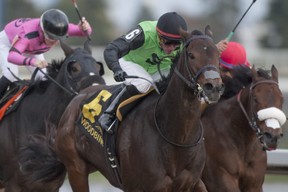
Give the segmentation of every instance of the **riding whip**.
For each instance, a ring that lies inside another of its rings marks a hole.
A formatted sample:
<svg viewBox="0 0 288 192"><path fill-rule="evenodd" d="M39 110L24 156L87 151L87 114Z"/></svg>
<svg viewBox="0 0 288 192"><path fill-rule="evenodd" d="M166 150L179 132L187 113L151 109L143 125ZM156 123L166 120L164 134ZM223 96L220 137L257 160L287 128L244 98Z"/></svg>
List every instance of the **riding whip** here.
<svg viewBox="0 0 288 192"><path fill-rule="evenodd" d="M257 0L253 0L253 1L245 12L240 19L236 25L233 29L229 34L226 39L228 41L230 41L232 37L233 36L236 29L244 17L252 6L256 1Z"/></svg>
<svg viewBox="0 0 288 192"><path fill-rule="evenodd" d="M83 24L82 18L79 11L78 6L76 2L76 0L72 0L73 3L76 10L76 11L81 23ZM89 34L87 33L86 32L87 36L87 39L90 40L91 40L91 38Z"/></svg>

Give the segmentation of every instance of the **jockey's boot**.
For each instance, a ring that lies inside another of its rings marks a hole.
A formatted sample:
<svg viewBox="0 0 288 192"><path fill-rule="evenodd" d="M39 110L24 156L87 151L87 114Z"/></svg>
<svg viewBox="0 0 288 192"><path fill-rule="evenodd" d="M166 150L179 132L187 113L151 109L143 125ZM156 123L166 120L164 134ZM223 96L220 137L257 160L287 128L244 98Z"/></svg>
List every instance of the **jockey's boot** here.
<svg viewBox="0 0 288 192"><path fill-rule="evenodd" d="M9 80L4 76L3 75L0 79L0 102L2 98L5 94L7 90L7 89L11 83L11 81Z"/></svg>
<svg viewBox="0 0 288 192"><path fill-rule="evenodd" d="M111 103L104 113L99 117L98 121L102 128L109 133L112 133L111 127L112 129L112 124L116 119L116 112L117 108L121 102L135 95L139 94L139 92L135 86L133 85L128 85L124 87ZM132 108L131 106L130 109Z"/></svg>

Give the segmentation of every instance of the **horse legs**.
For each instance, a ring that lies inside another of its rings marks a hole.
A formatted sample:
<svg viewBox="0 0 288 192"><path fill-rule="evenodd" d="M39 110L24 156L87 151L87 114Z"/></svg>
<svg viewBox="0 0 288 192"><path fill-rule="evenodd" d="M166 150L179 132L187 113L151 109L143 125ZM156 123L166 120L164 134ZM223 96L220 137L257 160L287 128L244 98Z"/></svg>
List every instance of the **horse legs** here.
<svg viewBox="0 0 288 192"><path fill-rule="evenodd" d="M86 170L85 162L81 160L77 159L76 162L74 158L74 160L75 163L76 164L67 166L67 169L69 182L73 191L74 192L89 192L88 174Z"/></svg>
<svg viewBox="0 0 288 192"><path fill-rule="evenodd" d="M201 179L195 184L195 186L193 192L208 192L205 185Z"/></svg>

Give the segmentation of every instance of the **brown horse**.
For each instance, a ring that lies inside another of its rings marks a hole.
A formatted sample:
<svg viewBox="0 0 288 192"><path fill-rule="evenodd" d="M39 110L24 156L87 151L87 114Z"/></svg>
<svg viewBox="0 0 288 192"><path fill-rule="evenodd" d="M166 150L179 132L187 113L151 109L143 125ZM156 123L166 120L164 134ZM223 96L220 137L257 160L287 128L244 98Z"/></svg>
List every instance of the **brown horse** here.
<svg viewBox="0 0 288 192"><path fill-rule="evenodd" d="M101 86L91 87L83 91L71 101L63 115L57 128L55 142L56 153L66 168L71 186L74 192L89 192L88 176L90 172L100 171L112 185L125 191L152 191L156 192L197 191L207 191L200 178L205 164L205 149L203 141L203 130L200 122L201 110L201 98L209 103L217 102L223 91L223 84L219 74L219 53L211 38L212 34L209 28L205 28L205 35L198 30L191 33L181 32L185 45L170 74L168 86L164 93L160 95L154 92L145 97L127 116L120 124L116 137L116 157L118 161L111 165L107 158L107 149L105 145L97 144L85 135L75 122L79 119L82 103L100 90L107 89L107 86ZM52 178L42 170L40 178L36 170L31 178L38 178L49 182ZM52 157L41 160L47 164L41 168L48 170L57 168L54 162L50 168L47 165ZM27 156L27 161L22 161L22 165L32 166L31 161ZM105 98L101 97L95 105L101 106ZM107 135L98 130L101 141ZM38 146L46 144L40 140L37 144L37 138L34 142ZM91 113L91 119L97 119L97 113ZM35 160L35 164L41 163ZM25 150L22 155L25 156Z"/></svg>
<svg viewBox="0 0 288 192"><path fill-rule="evenodd" d="M277 141L282 135L281 125L285 122L286 118L282 111L283 97L278 85L278 73L276 68L273 65L271 69L272 78L264 69L258 69L257 71L253 68L251 72L251 76L252 82L233 97L226 99L220 100L217 104L208 106L202 117L203 126L205 131L204 135L207 155L206 163L202 179L206 186L208 191L235 192L262 192L262 187L264 180L267 164L267 159L266 150L273 150L277 148Z"/></svg>
<svg viewBox="0 0 288 192"><path fill-rule="evenodd" d="M80 90L85 88L93 83L101 81L102 84L104 81L100 74L104 72L102 66L98 64L91 54L91 50L86 42L84 49L82 48L73 49L62 43L62 48L65 54L66 58L60 62L55 60L52 61L47 68L48 74L46 74L47 80L43 81L39 80L32 81L26 96L24 96L17 108L2 119L0 123L0 180L1 186L5 187L5 192L32 192L29 187L24 185L25 177L22 176L21 171L18 161L18 154L22 144L26 142L28 135L33 134L45 135L46 126L56 126L61 116L69 102ZM61 177L64 179L65 175Z"/></svg>

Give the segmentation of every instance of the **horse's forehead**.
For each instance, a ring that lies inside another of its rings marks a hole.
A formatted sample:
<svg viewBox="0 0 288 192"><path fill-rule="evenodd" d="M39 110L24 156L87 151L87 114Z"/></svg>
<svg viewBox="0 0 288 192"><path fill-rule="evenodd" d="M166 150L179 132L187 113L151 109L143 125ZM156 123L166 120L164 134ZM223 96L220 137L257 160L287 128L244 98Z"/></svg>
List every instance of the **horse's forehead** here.
<svg viewBox="0 0 288 192"><path fill-rule="evenodd" d="M75 54L71 55L71 60L78 61L76 62L83 63L92 62L96 62L95 58L93 57L84 50L80 50L75 52L73 53Z"/></svg>
<svg viewBox="0 0 288 192"><path fill-rule="evenodd" d="M282 101L283 96L282 93L277 84L269 83L262 83L253 88L253 93L256 98L259 105L271 106L278 105L280 105L276 107L281 107L283 99Z"/></svg>

